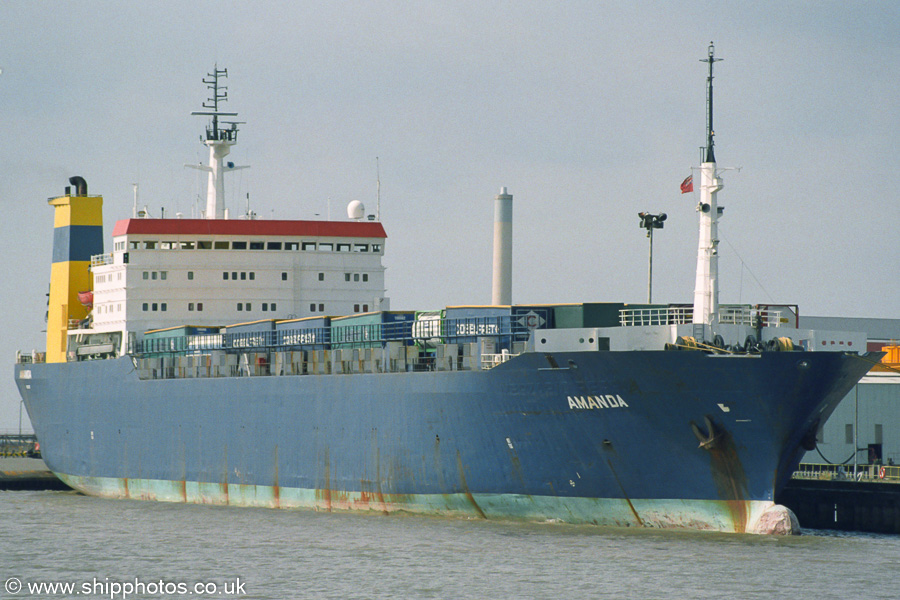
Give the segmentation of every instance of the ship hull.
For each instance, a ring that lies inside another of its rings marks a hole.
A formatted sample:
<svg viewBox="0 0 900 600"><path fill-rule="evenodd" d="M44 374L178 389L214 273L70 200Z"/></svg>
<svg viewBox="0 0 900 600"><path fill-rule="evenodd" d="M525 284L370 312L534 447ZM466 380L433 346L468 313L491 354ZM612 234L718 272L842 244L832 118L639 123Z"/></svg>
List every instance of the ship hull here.
<svg viewBox="0 0 900 600"><path fill-rule="evenodd" d="M97 496L248 506L417 513L750 532L789 478L802 453L801 440L825 418L870 366L856 356L837 353L768 352L754 357L662 352L526 353L488 371L471 371L141 380L130 358L73 363L16 365L16 379L50 469L73 488ZM699 431L716 439L702 447L698 442Z"/></svg>

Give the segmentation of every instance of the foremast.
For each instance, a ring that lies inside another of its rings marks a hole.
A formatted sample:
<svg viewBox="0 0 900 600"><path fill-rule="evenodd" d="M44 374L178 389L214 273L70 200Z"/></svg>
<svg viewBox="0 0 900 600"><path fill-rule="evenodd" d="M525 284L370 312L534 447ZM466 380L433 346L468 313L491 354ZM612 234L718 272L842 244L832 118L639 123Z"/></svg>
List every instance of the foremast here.
<svg viewBox="0 0 900 600"><path fill-rule="evenodd" d="M223 121L220 127L220 117L236 117L237 113L219 111L219 103L227 100L227 87L220 83L220 78L227 78L227 69L219 70L216 64L213 72L207 74L203 81L211 91L212 95L202 106L210 111L195 111L190 114L211 117L211 122L206 131L206 138L203 143L209 148L209 165L186 164L185 166L208 172L207 200L205 218L210 219L226 219L224 188L224 172L250 167L246 166L236 166L230 162L226 163L224 159L230 152L232 147L237 143L238 121Z"/></svg>
<svg viewBox="0 0 900 600"><path fill-rule="evenodd" d="M723 59L714 57L714 47L711 41L708 50L708 57L700 60L708 63L707 94L707 141L704 160L700 167L700 201L696 209L700 213L698 251L693 310L694 335L700 339L711 339L714 334L713 329L718 322L719 303L718 298L718 248L717 221L722 210L717 203L717 192L722 189L723 183L716 171L716 162L714 152L713 106L713 64Z"/></svg>

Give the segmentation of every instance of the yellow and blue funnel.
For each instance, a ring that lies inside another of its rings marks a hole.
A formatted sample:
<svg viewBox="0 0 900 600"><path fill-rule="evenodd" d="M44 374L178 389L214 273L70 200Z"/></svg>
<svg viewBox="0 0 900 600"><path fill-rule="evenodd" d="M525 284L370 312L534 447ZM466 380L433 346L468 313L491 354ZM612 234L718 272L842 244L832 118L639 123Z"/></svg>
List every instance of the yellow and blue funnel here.
<svg viewBox="0 0 900 600"><path fill-rule="evenodd" d="M69 181L75 188L74 195L67 186L65 196L50 199L48 203L55 208L53 249L48 311L46 361L51 362L66 362L67 335L70 325L87 318L88 310L79 300L78 292L93 291L93 278L90 269L92 256L103 253L102 222L102 196L87 196L87 184L82 177L72 177Z"/></svg>

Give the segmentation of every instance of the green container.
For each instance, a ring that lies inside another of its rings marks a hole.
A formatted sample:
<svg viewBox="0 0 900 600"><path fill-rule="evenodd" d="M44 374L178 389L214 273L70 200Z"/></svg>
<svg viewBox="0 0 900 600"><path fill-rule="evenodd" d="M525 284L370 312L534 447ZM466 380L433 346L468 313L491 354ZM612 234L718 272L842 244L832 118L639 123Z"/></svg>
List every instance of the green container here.
<svg viewBox="0 0 900 600"><path fill-rule="evenodd" d="M580 328L613 327L619 326L620 322L619 311L626 307L625 303L582 303L578 304L570 304L558 305L554 307L556 329L569 328Z"/></svg>

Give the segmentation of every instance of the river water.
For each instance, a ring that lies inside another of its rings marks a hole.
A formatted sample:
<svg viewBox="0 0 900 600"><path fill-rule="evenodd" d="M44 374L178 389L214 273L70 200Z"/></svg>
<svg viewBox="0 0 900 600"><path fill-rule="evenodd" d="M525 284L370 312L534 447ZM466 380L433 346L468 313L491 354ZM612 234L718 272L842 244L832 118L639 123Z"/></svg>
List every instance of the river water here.
<svg viewBox="0 0 900 600"><path fill-rule="evenodd" d="M310 598L491 598L569 598L814 598L899 598L900 584L894 579L900 570L900 536L809 531L791 538L547 524L531 524L404 515L350 514L190 505L93 498L70 492L0 492L0 586L2 598L174 598L231 597L265 599ZM73 585L73 592L38 588L41 584Z"/></svg>

